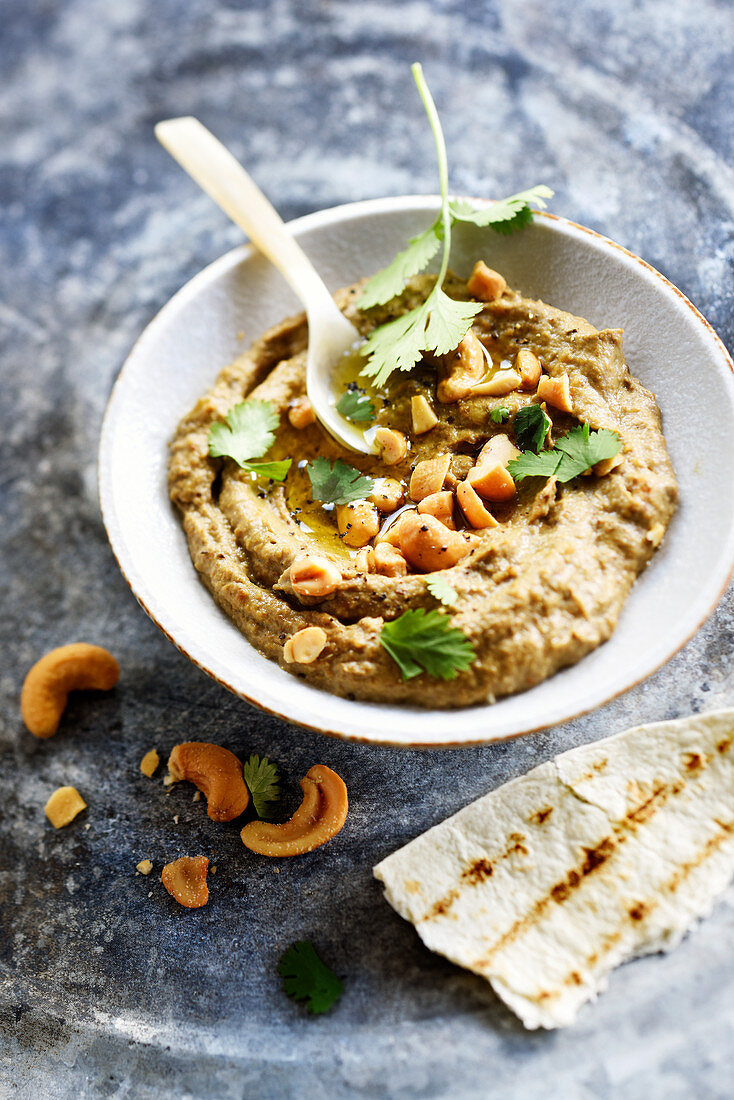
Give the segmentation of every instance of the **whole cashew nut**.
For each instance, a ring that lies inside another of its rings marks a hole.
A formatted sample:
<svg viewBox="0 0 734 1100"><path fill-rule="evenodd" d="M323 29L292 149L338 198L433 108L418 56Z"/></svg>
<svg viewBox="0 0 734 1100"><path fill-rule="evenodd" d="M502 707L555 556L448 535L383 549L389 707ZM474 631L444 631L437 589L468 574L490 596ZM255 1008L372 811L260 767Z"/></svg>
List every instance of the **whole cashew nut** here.
<svg viewBox="0 0 734 1100"><path fill-rule="evenodd" d="M241 830L241 838L246 847L259 854L279 858L304 854L322 845L339 832L344 824L348 809L348 797L346 785L336 773L324 765L314 765L300 782L304 795L303 801L290 820L282 824L274 824L261 821L252 821Z"/></svg>
<svg viewBox="0 0 734 1100"><path fill-rule="evenodd" d="M249 792L244 781L242 764L233 753L219 745L200 742L189 742L176 745L171 752L168 763L168 770L174 781L189 780L207 797L207 810L209 818L218 822L227 822L241 815L249 803Z"/></svg>
<svg viewBox="0 0 734 1100"><path fill-rule="evenodd" d="M119 680L119 666L114 657L104 648L84 643L74 643L51 650L31 668L25 679L21 696L21 712L25 725L34 736L45 739L53 735L57 730L66 706L69 692L75 690L110 690Z"/></svg>
<svg viewBox="0 0 734 1100"><path fill-rule="evenodd" d="M187 908L196 908L201 907L207 903L209 895L206 879L209 860L205 857L201 856L196 857L184 856L164 866L161 875L161 880L165 888L178 903Z"/></svg>

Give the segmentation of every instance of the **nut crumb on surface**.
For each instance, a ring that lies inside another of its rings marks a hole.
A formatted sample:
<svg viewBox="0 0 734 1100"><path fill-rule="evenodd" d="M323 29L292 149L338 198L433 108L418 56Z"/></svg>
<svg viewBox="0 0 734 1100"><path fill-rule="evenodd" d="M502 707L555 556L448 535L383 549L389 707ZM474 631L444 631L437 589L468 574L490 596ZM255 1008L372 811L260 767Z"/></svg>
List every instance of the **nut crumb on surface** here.
<svg viewBox="0 0 734 1100"><path fill-rule="evenodd" d="M160 758L156 748L150 750L145 754L140 762L140 771L148 778L152 777L160 762Z"/></svg>
<svg viewBox="0 0 734 1100"><path fill-rule="evenodd" d="M174 823L177 824L179 823L179 816L177 813L173 818Z"/></svg>
<svg viewBox="0 0 734 1100"><path fill-rule="evenodd" d="M45 806L45 813L48 819L55 828L60 828L69 824L82 810L86 809L87 805L75 787L66 786L56 789L49 798Z"/></svg>
<svg viewBox="0 0 734 1100"><path fill-rule="evenodd" d="M201 797L201 792L200 790L196 790L193 796L192 802L196 802L200 801Z"/></svg>
<svg viewBox="0 0 734 1100"><path fill-rule="evenodd" d="M153 863L148 859L144 859L136 865L136 870L142 874L147 876L152 871L153 867Z"/></svg>

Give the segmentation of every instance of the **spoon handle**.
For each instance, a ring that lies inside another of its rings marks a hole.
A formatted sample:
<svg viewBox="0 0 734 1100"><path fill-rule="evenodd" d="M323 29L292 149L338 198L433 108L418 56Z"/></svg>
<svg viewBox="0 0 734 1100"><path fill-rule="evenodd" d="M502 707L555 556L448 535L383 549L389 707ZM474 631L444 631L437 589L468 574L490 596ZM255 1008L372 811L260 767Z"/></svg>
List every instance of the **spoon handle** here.
<svg viewBox="0 0 734 1100"><path fill-rule="evenodd" d="M155 127L155 134L161 144L212 199L246 232L250 239L281 273L310 314L314 310L334 312L336 307L325 285L302 249L288 233L278 213L233 155L200 121L193 117L182 117L159 122Z"/></svg>

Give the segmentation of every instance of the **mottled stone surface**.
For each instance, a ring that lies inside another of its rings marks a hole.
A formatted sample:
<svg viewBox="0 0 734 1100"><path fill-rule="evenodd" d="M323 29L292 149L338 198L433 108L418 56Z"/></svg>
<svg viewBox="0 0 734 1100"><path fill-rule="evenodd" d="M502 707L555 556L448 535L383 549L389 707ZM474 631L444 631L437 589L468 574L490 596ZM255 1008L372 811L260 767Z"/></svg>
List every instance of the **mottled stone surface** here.
<svg viewBox="0 0 734 1100"><path fill-rule="evenodd" d="M576 0L404 0L272 0L114 0L3 0L1 21L0 267L0 637L0 1094L27 1097L400 1097L724 1098L734 1091L734 890L674 954L633 963L615 974L609 991L567 1033L527 1034L478 979L429 954L382 899L369 871L376 860L472 798L563 749L637 723L734 703L732 592L692 642L657 675L594 714L513 744L441 753L350 747L275 721L229 696L180 656L136 606L107 546L96 499L95 454L102 413L114 378L133 340L174 289L241 238L155 144L151 125L161 117L195 112L233 147L285 216L373 195L435 191L432 143L407 67L421 58L445 123L455 191L500 195L541 180L556 188L553 210L603 231L646 258L679 285L732 344L732 227L734 220L731 5L725 0ZM297 779L318 759L335 767L350 784L351 816L338 840L304 860L274 864L245 854L234 826L213 825L185 785L170 793L138 773L138 759L154 744L162 754L185 736L220 741L237 751L267 753L281 764L290 807L297 801ZM120 687L107 696L74 698L58 737L40 744L22 730L17 697L25 670L47 648L76 638L109 644L123 666ZM281 950L308 936L344 979L345 997L329 1016L311 1020L281 993L275 967ZM184 913L157 881L164 860L200 851L218 864L207 908ZM51 790L65 782L79 786L90 809L65 831L53 832L41 810ZM133 870L144 856L156 866L147 880Z"/></svg>

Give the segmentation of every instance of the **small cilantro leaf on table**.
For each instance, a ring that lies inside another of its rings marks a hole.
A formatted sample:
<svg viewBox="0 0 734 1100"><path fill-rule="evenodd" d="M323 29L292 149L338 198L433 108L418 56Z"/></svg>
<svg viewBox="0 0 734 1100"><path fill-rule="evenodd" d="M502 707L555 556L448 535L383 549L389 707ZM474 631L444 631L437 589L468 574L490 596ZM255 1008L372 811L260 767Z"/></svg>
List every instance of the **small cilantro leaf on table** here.
<svg viewBox="0 0 734 1100"><path fill-rule="evenodd" d="M226 423L216 422L211 425L208 435L209 453L212 457L230 457L242 468L280 482L284 479L291 465L290 459L267 463L254 463L249 460L262 456L272 445L279 422L279 415L274 404L268 401L248 400L233 406L226 415Z"/></svg>
<svg viewBox="0 0 734 1100"><path fill-rule="evenodd" d="M553 448L537 454L527 452L509 462L507 467L514 480L518 482L529 476L549 477L555 475L559 482L566 483L604 459L614 457L622 447L618 433L605 428L591 432L588 423L577 426L558 440Z"/></svg>
<svg viewBox="0 0 734 1100"><path fill-rule="evenodd" d="M445 680L452 680L461 672L469 668L475 657L475 651L465 634L459 629L451 625L449 617L436 610L426 610L419 608L406 611L396 619L385 623L380 634L380 643L399 666L404 680L412 678L424 671L432 677Z"/></svg>
<svg viewBox="0 0 734 1100"><path fill-rule="evenodd" d="M277 766L269 761L268 757L261 758L253 753L244 765L243 770L244 779L252 797L253 805L259 818L269 818L272 808L267 804L275 802L280 798L279 775Z"/></svg>
<svg viewBox="0 0 734 1100"><path fill-rule="evenodd" d="M352 501L369 497L374 488L374 480L340 459L331 464L320 455L305 467L310 480L314 499L322 503L338 505L346 504Z"/></svg>
<svg viewBox="0 0 734 1100"><path fill-rule="evenodd" d="M444 577L439 574L427 578L426 585L431 595L445 606L449 607L453 607L456 603L458 599L458 593Z"/></svg>
<svg viewBox="0 0 734 1100"><path fill-rule="evenodd" d="M538 452L542 449L547 434L552 425L550 419L539 405L532 404L518 410L513 421L513 429L515 433L517 445L520 450Z"/></svg>
<svg viewBox="0 0 734 1100"><path fill-rule="evenodd" d="M441 191L441 210L433 224L409 241L408 246L384 269L367 282L358 304L363 310L387 302L403 291L407 279L423 270L440 250L441 256L440 268L434 285L425 302L404 314L374 329L359 351L367 358L362 373L374 379L378 386L383 385L395 370L408 371L419 361L425 352L441 355L453 350L466 334L474 316L484 308L484 303L453 301L442 289L450 258L452 225L459 221L490 227L499 232L509 233L528 224L533 216L529 203L542 207L553 192L543 184L480 209L463 200L450 200L448 192L448 166L445 142L437 112L419 64L414 64L412 72L427 114L436 145Z"/></svg>
<svg viewBox="0 0 734 1100"><path fill-rule="evenodd" d="M348 389L341 397L336 406L338 412L347 419L353 422L365 422L373 420L375 415L375 407L367 394L358 389Z"/></svg>
<svg viewBox="0 0 734 1100"><path fill-rule="evenodd" d="M343 993L343 984L333 971L319 958L311 941L298 941L284 953L279 962L278 971L283 980L283 989L287 995L298 1001L305 1001L307 1011L314 1015L326 1012Z"/></svg>
<svg viewBox="0 0 734 1100"><path fill-rule="evenodd" d="M504 406L501 405L494 408L490 411L490 419L495 423L500 425L506 422L510 416L510 411Z"/></svg>

